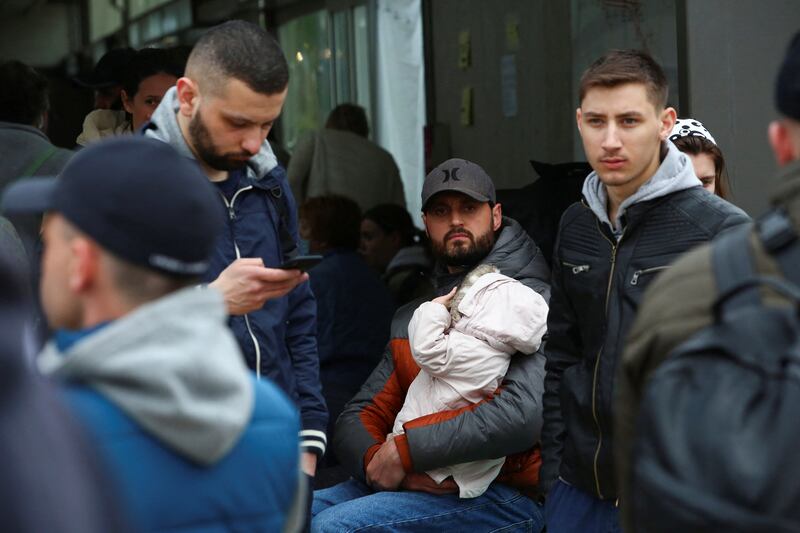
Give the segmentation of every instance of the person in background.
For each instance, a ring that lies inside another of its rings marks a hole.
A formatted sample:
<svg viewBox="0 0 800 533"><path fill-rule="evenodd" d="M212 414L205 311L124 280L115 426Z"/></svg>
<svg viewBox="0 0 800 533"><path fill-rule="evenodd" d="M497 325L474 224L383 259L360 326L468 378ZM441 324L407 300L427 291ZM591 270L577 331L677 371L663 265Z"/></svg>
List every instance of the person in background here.
<svg viewBox="0 0 800 533"><path fill-rule="evenodd" d="M33 68L18 61L0 62L0 111L0 191L16 180L36 174L57 175L75 152L54 146L46 135L49 105L49 85L47 79ZM0 216L0 250L4 256L22 267L34 300L33 306L38 312L34 327L36 342L41 344L47 335L47 327L39 306L38 293L38 276L40 246L39 235L42 219L37 216L15 217L10 221Z"/></svg>
<svg viewBox="0 0 800 533"><path fill-rule="evenodd" d="M328 117L324 128L300 139L294 148L288 169L288 177L292 190L299 202L307 198L329 194L340 194L354 199L363 212L381 203L390 203L405 206L404 190L397 165L389 152L369 140L369 126L364 108L353 104L341 104L332 110Z"/></svg>
<svg viewBox="0 0 800 533"><path fill-rule="evenodd" d="M123 110L99 109L92 111L85 119L82 132L76 140L78 145L85 146L90 143L109 136L129 134L137 130L148 121L168 89L174 85L183 72L183 67L176 64L174 57L168 50L148 48L135 52L129 59L122 76L120 95Z"/></svg>
<svg viewBox="0 0 800 533"><path fill-rule="evenodd" d="M377 275L356 252L359 240L360 209L354 201L342 196L331 195L307 199L299 209L300 236L309 242L309 252L324 255L323 261L309 271L311 287L317 302L317 341L320 364L320 378L323 394L329 410L328 439L332 438L334 425L345 404L351 399L379 361L381 351L389 338L389 329L394 308L391 296ZM329 467L338 463L329 457L325 464Z"/></svg>
<svg viewBox="0 0 800 533"><path fill-rule="evenodd" d="M0 95L0 178L0 190L18 178L35 174L57 174L74 154L69 150L56 147L50 141L46 135L49 105L49 84L44 76L31 67L21 62L13 61L0 62L0 86L4 87Z"/></svg>
<svg viewBox="0 0 800 533"><path fill-rule="evenodd" d="M199 278L206 269L225 217L216 192L197 165L164 143L140 136L104 140L78 154L58 177L22 180L4 192L2 210L47 213L43 227L42 296L44 311L56 333L37 359L40 371L61 383L68 405L85 426L115 482L106 489L120 495L125 510L138 531L177 531L222 530L280 531L301 507L297 411L271 381L258 381L247 368L227 323L226 307L221 294L212 288L198 288ZM62 497L73 497L73 487L64 487ZM62 449L61 439L53 438L51 448ZM95 513L97 505L87 505L82 512Z"/></svg>
<svg viewBox="0 0 800 533"><path fill-rule="evenodd" d="M128 63L136 53L134 49L127 47L111 49L103 55L88 75L75 77L75 81L78 85L94 90L94 109L121 110L123 105L120 96L122 88L122 82Z"/></svg>
<svg viewBox="0 0 800 533"><path fill-rule="evenodd" d="M56 533L82 532L87 533L125 532L130 530L113 492L109 490L109 479L81 427L63 403L57 389L33 371L31 347L24 334L30 327L30 293L25 289L24 274L5 254L0 253L0 386L0 452L6 460L0 473L0 523L5 531L20 533L37 533L45 531Z"/></svg>
<svg viewBox="0 0 800 533"><path fill-rule="evenodd" d="M690 158L696 174L706 190L730 201L731 194L728 176L723 155L709 131L697 120L689 118L687 119L678 119L672 131L669 136L669 140L673 142L681 152L686 153Z"/></svg>
<svg viewBox="0 0 800 533"><path fill-rule="evenodd" d="M431 275L433 265L430 253L425 244L426 236L415 227L409 214L404 207L393 204L382 204L369 209L364 215L361 222L359 252L371 268L380 273L394 300L395 306L399 307L413 300L420 298L429 299L434 293Z"/></svg>

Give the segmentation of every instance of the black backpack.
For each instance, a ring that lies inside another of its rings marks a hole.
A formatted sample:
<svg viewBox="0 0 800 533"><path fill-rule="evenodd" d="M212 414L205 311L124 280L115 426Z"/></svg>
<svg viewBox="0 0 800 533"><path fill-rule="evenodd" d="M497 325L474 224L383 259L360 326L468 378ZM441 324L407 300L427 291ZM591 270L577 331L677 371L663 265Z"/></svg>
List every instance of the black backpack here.
<svg viewBox="0 0 800 533"><path fill-rule="evenodd" d="M756 272L749 242L753 227L742 227L712 243L712 262L718 289L713 323L678 346L653 374L645 392L637 420L637 436L634 443L631 500L635 531L658 532L800 532L800 242L786 213L772 210L754 226L767 252L778 262L784 278L761 276ZM778 292L788 305L767 307L761 300L765 290Z"/></svg>

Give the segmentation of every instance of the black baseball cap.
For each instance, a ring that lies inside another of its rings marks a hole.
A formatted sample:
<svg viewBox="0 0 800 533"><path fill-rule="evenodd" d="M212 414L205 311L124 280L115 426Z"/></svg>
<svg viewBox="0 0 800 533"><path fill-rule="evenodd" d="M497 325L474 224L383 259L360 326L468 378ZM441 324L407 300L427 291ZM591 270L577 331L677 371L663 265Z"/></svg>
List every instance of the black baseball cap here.
<svg viewBox="0 0 800 533"><path fill-rule="evenodd" d="M426 176L422 190L422 210L425 211L426 205L432 196L441 192L450 191L463 193L478 201L496 203L495 187L492 180L481 166L463 159L453 158L442 163L435 168Z"/></svg>
<svg viewBox="0 0 800 533"><path fill-rule="evenodd" d="M183 157L167 144L150 138L134 136L121 136L98 142L84 149L73 157L58 177L25 178L7 187L0 201L0 210L5 214L58 212L77 228L115 256L132 263L175 276L197 276L205 273L215 241L224 224L223 207L213 186L194 160Z"/></svg>
<svg viewBox="0 0 800 533"><path fill-rule="evenodd" d="M103 55L89 74L83 77L76 77L75 80L79 85L89 88L96 89L103 89L121 85L125 77L130 62L137 53L133 48L117 48L109 51Z"/></svg>
<svg viewBox="0 0 800 533"><path fill-rule="evenodd" d="M800 120L800 31L793 38L788 48L776 80L775 91L776 107L780 113L789 118L796 120Z"/></svg>

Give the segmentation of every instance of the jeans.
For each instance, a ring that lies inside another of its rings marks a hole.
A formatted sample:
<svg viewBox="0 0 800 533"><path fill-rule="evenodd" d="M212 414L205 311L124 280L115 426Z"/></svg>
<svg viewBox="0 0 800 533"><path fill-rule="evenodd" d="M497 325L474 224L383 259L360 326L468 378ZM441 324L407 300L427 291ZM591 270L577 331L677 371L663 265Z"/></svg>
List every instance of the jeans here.
<svg viewBox="0 0 800 533"><path fill-rule="evenodd" d="M447 495L434 495L422 492L405 491L399 492L375 492L361 481L351 479L335 486L315 492L312 508L312 532L420 532L473 533L496 532L510 533L525 532L538 533L542 531L544 520L541 506L515 489L498 483L493 483L484 494L476 498L460 499L457 494Z"/></svg>
<svg viewBox="0 0 800 533"><path fill-rule="evenodd" d="M548 493L545 505L545 511L548 533L621 533L622 529L619 523L619 510L613 501L600 500L593 495L580 490L558 478Z"/></svg>

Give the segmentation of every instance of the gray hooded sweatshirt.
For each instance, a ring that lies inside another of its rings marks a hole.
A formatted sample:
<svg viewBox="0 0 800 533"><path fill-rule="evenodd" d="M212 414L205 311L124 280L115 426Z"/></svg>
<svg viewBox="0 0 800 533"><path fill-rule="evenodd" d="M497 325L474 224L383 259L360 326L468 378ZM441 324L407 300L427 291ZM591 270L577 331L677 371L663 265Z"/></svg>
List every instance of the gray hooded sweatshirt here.
<svg viewBox="0 0 800 533"><path fill-rule="evenodd" d="M172 87L165 94L161 102L151 117L150 122L157 128L145 130L145 135L169 144L185 157L196 159L194 154L186 143L176 117L180 107L176 87ZM247 167L248 177L259 180L277 166L278 162L267 140L264 140L257 154L248 160Z"/></svg>
<svg viewBox="0 0 800 533"><path fill-rule="evenodd" d="M214 289L186 288L144 305L80 340L62 354L51 341L39 357L38 363L42 372L65 381L79 382L92 387L127 414L163 444L195 462L206 465L216 463L236 444L251 419L254 401L252 379L233 336L227 326L227 313L221 294Z"/></svg>
<svg viewBox="0 0 800 533"><path fill-rule="evenodd" d="M667 153L655 174L634 193L620 204L616 217L613 224L609 221L607 209L608 196L606 188L596 172L592 172L586 179L584 183L582 193L592 211L599 220L610 228L618 241L622 234L623 228L622 219L627 209L634 204L652 200L689 188L703 186L696 175L690 159L687 155L683 153L670 141L664 141Z"/></svg>

